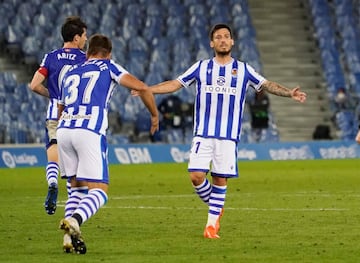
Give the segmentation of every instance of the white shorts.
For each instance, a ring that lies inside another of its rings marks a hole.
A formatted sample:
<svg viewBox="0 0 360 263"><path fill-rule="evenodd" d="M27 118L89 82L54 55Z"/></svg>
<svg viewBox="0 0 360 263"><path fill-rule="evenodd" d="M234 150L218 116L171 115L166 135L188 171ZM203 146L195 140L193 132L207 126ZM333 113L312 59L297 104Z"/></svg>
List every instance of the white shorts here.
<svg viewBox="0 0 360 263"><path fill-rule="evenodd" d="M96 182L108 183L109 179L107 153L107 148L106 137L84 129L73 129L61 128L57 130L57 135L60 169L63 173L62 177L67 177L76 176L77 180L82 180Z"/></svg>
<svg viewBox="0 0 360 263"><path fill-rule="evenodd" d="M237 158L237 144L235 141L227 140L223 140L212 138L194 137L192 142L190 154L189 159L188 170L189 172L200 171L205 173L209 172L211 166L211 175L214 176L229 178L234 177L238 177Z"/></svg>

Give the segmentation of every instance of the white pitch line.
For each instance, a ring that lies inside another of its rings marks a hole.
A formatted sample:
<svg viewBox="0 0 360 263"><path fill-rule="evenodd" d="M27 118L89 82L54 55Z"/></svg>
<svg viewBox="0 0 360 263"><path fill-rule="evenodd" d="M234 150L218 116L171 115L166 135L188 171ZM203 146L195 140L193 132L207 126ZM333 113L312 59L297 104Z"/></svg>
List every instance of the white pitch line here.
<svg viewBox="0 0 360 263"><path fill-rule="evenodd" d="M292 211L307 212L330 211L348 211L351 209L345 208L267 208L245 207L225 207L226 210L249 211L283 211L287 212ZM156 199L188 198L193 198L197 195L193 193L194 194L172 195L140 195L118 196L113 196L108 199L112 200L125 200ZM136 209L159 210L207 210L207 208L187 207L161 206L111 206L107 205L103 208L112 209ZM319 194L313 192L309 193L303 192L299 192L293 194L283 193L279 195L293 196L295 197L299 196L303 196L309 194ZM66 201L64 200L58 200L58 206L63 207ZM255 195L255 193L242 193L245 195ZM327 194L323 194L323 197L327 196ZM237 195L242 195L238 193Z"/></svg>
<svg viewBox="0 0 360 263"><path fill-rule="evenodd" d="M196 195L194 194L186 194L182 195L139 195L121 196L113 196L108 199L112 199L117 200L136 199L152 199L167 198L165 199L174 198L187 198L196 197Z"/></svg>
<svg viewBox="0 0 360 263"><path fill-rule="evenodd" d="M262 208L240 207L225 207L226 210L251 211L286 211L284 212L293 211L315 212L320 211L347 211L350 209L340 208L301 208L297 209L287 208ZM106 206L106 208L108 208L113 209L111 208L120 209L138 209L159 210L207 210L207 208L203 208L181 207L167 207L161 206L163 207L145 206L116 206L114 207L110 206Z"/></svg>
<svg viewBox="0 0 360 263"><path fill-rule="evenodd" d="M292 212L290 211L299 212L316 212L325 211L330 212L335 211L333 212L344 211L348 211L351 209L343 208L298 208L300 209L292 208L264 208L244 207L225 207L226 210L243 211L267 211ZM109 206L107 205L103 207L102 208L111 209L123 209L142 210L140 209L147 210L207 210L207 208L206 207L202 208L192 207L176 207L170 206L172 207L160 206ZM64 205L58 203L58 207L64 207Z"/></svg>

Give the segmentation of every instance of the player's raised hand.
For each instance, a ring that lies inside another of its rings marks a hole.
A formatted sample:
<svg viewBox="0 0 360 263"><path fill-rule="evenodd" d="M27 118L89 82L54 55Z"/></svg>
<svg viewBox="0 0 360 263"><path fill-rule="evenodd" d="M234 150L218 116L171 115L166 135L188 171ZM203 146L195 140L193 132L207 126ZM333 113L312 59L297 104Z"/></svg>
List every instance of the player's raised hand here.
<svg viewBox="0 0 360 263"><path fill-rule="evenodd" d="M295 88L291 90L291 98L302 103L306 101L307 94L304 92L300 91L300 87L299 86L295 87Z"/></svg>

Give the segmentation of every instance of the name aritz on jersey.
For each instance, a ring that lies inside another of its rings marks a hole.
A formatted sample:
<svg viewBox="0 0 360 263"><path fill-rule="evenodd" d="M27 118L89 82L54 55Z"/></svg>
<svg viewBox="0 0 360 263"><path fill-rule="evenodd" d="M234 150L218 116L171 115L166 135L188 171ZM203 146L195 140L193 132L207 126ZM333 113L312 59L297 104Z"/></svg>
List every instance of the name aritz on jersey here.
<svg viewBox="0 0 360 263"><path fill-rule="evenodd" d="M62 53L58 53L57 56L58 60L62 59L75 60L76 58L76 54L73 54L64 52Z"/></svg>
<svg viewBox="0 0 360 263"><path fill-rule="evenodd" d="M236 95L237 89L233 87L219 86L203 86L205 92L210 93L218 93L225 94Z"/></svg>

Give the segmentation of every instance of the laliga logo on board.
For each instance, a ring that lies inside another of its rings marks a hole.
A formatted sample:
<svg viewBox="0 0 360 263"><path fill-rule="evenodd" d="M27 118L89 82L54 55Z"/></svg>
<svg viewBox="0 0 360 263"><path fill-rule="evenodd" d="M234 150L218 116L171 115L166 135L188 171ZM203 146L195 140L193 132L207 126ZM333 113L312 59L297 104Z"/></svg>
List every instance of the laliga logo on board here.
<svg viewBox="0 0 360 263"><path fill-rule="evenodd" d="M16 163L13 157L10 152L6 151L3 151L2 154L2 159L5 165L10 168L14 168L16 167Z"/></svg>
<svg viewBox="0 0 360 263"><path fill-rule="evenodd" d="M14 155L7 151L3 151L1 155L3 161L6 166L10 168L15 168L17 164L28 164L31 166L39 162L36 156L34 155L28 155L24 153L20 155Z"/></svg>

